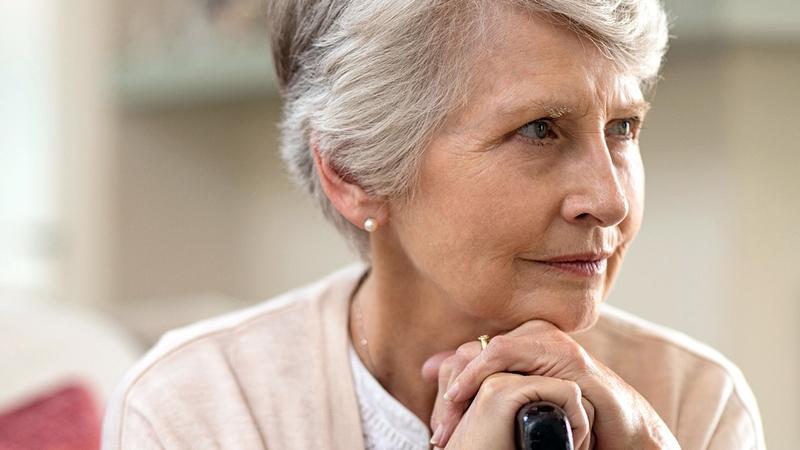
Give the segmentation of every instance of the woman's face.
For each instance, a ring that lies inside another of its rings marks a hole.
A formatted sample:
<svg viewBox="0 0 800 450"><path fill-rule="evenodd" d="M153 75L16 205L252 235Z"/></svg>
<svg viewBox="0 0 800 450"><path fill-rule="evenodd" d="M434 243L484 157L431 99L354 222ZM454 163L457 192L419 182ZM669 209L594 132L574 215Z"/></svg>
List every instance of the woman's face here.
<svg viewBox="0 0 800 450"><path fill-rule="evenodd" d="M477 58L479 72L467 106L451 115L424 154L416 195L406 204L390 204L391 235L406 262L460 311L508 329L533 318L549 320L566 332L590 327L597 317L597 307L604 298L617 275L626 248L640 228L643 207L644 175L638 145L638 133L646 107L636 78L622 73L588 41L543 18L508 9L499 13ZM602 260L594 263L547 263L556 258L571 260Z"/></svg>

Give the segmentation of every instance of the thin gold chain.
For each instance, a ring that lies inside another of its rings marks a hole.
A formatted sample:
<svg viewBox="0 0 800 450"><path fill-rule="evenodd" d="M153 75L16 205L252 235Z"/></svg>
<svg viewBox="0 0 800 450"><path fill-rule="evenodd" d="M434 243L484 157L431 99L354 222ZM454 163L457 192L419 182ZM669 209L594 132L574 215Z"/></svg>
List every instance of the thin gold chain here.
<svg viewBox="0 0 800 450"><path fill-rule="evenodd" d="M371 373L377 377L377 373L375 370L375 365L372 360L367 337L364 324L363 313L361 306L360 297L357 290L355 294L355 301L358 326L358 331L360 335L358 341L367 357L368 368Z"/></svg>

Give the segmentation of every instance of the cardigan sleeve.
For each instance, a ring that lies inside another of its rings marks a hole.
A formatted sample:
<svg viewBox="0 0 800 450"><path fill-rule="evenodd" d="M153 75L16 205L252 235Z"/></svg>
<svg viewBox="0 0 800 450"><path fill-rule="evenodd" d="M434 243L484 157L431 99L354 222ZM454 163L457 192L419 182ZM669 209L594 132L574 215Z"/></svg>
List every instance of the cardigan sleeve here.
<svg viewBox="0 0 800 450"><path fill-rule="evenodd" d="M765 441L758 409L754 407L754 402L749 401L753 398L748 385L739 386L731 392L717 424L711 436L708 447L709 450L726 450L731 449L754 450L766 450Z"/></svg>
<svg viewBox="0 0 800 450"><path fill-rule="evenodd" d="M125 450L129 449L144 450L165 450L153 426L143 413L132 407L128 407L118 415L119 419L116 423L111 423L106 420L102 450Z"/></svg>

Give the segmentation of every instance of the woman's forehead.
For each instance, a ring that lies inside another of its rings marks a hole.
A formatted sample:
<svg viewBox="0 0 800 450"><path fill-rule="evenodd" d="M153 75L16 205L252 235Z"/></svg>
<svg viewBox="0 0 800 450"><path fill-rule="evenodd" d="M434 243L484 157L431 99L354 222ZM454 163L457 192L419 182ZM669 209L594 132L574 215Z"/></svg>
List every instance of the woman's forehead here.
<svg viewBox="0 0 800 450"><path fill-rule="evenodd" d="M512 117L534 111L553 117L572 115L582 115L599 108L608 111L628 111L642 117L650 106L643 99L638 77L625 73L590 41L564 26L556 24L537 15L506 9L496 15L491 22L493 29L488 32L473 60L470 96L464 113L477 119L487 116L494 118Z"/></svg>

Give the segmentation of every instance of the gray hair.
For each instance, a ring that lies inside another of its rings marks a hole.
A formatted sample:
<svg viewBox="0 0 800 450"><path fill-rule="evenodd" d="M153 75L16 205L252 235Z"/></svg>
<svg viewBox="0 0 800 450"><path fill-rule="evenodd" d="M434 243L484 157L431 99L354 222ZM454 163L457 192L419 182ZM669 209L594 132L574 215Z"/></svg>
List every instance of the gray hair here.
<svg viewBox="0 0 800 450"><path fill-rule="evenodd" d="M466 100L471 76L469 52L483 35L487 4L497 3L489 0L271 0L267 10L274 63L285 103L282 125L282 155L294 180L312 194L324 212L365 260L370 258L368 234L348 221L337 212L321 189L310 145L312 134L322 155L343 178L355 183L371 195L407 200L412 193L422 152L447 115ZM655 84L668 39L667 19L659 0L504 0L509 4L549 15L592 41L605 56L639 79L645 91Z"/></svg>

